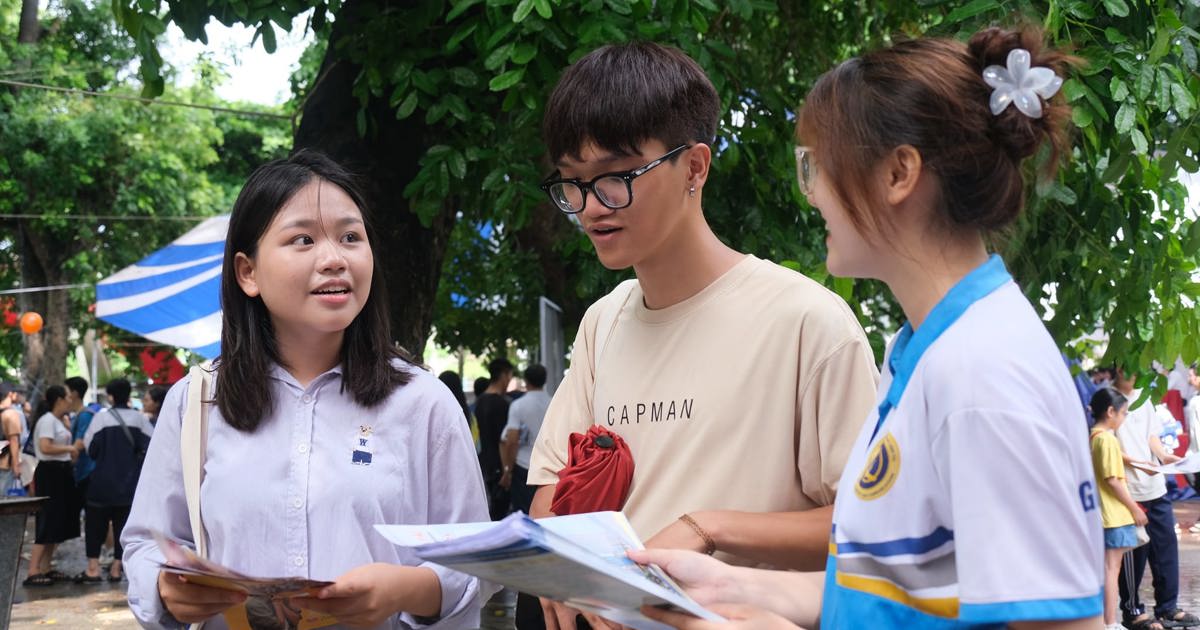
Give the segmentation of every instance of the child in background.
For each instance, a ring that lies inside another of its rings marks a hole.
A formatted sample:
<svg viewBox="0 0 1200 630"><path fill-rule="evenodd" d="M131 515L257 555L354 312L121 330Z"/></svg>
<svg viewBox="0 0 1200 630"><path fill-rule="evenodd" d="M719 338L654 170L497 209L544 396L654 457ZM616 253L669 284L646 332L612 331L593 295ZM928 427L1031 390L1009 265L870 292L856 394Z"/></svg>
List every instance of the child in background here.
<svg viewBox="0 0 1200 630"><path fill-rule="evenodd" d="M1091 413L1095 421L1090 436L1091 451L1100 498L1101 519L1104 529L1105 559L1104 621L1106 630L1117 630L1123 627L1117 622L1118 592L1118 579L1124 553L1137 545L1136 528L1147 524L1147 517L1131 496L1125 483L1124 466L1120 444L1114 433L1125 420L1128 409L1128 400L1124 395L1108 386L1095 391L1090 403Z"/></svg>

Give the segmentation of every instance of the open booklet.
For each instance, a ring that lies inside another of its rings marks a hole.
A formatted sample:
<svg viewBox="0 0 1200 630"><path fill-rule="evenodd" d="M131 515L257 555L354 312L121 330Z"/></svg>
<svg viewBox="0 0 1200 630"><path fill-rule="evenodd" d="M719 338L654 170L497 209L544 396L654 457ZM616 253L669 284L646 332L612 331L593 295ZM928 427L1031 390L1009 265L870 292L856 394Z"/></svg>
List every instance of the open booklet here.
<svg viewBox="0 0 1200 630"><path fill-rule="evenodd" d="M439 525L376 525L376 529L396 545L408 548L424 560L531 594L556 600L636 629L657 630L667 627L640 614L641 605L673 607L705 619L723 621L721 617L703 608L689 597L657 566L640 566L626 557L627 550L644 548L623 514L616 512L601 512L533 520L517 512L498 522Z"/></svg>
<svg viewBox="0 0 1200 630"><path fill-rule="evenodd" d="M1192 474L1200 472L1200 453L1193 453L1172 464L1152 465L1139 463L1131 464L1134 467L1145 471L1169 474Z"/></svg>
<svg viewBox="0 0 1200 630"><path fill-rule="evenodd" d="M230 630L313 630L338 623L334 617L313 611L296 609L290 605L289 598L314 594L331 582L292 577L270 578L249 577L200 556L155 531L155 540L166 561L159 567L162 571L185 576L190 583L247 593L247 601L227 610L223 615Z"/></svg>

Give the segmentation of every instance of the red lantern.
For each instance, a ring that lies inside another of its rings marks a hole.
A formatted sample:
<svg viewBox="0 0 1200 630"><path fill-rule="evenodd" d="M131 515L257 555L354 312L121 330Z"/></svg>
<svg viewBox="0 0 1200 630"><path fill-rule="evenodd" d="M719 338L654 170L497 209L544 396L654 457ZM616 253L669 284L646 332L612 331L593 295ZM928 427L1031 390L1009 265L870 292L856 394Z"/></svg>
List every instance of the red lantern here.
<svg viewBox="0 0 1200 630"><path fill-rule="evenodd" d="M38 333L43 328L43 319L37 312L25 312L20 319L20 328L25 334L30 335Z"/></svg>

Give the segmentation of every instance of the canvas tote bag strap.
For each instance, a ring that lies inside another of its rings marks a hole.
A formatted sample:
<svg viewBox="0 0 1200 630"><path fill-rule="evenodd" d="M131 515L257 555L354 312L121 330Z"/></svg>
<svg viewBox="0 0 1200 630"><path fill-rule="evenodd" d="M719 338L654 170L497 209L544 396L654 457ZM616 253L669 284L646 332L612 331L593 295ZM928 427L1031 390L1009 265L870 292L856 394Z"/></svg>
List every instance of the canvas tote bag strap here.
<svg viewBox="0 0 1200 630"><path fill-rule="evenodd" d="M190 369L190 382L187 401L181 429L181 460L186 500L196 553L203 558L207 558L207 538L202 519L200 501L200 492L206 455L207 426L209 405L203 401L210 399L211 377L204 369L193 365Z"/></svg>

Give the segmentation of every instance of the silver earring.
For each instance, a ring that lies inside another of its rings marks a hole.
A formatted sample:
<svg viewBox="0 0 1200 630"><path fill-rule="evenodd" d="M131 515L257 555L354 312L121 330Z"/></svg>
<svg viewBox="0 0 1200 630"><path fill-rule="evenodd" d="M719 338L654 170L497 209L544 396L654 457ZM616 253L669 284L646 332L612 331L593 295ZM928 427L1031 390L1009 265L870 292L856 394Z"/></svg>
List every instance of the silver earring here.
<svg viewBox="0 0 1200 630"><path fill-rule="evenodd" d="M689 192L689 197L694 197L696 192L695 186L691 186L689 189L688 194Z"/></svg>

